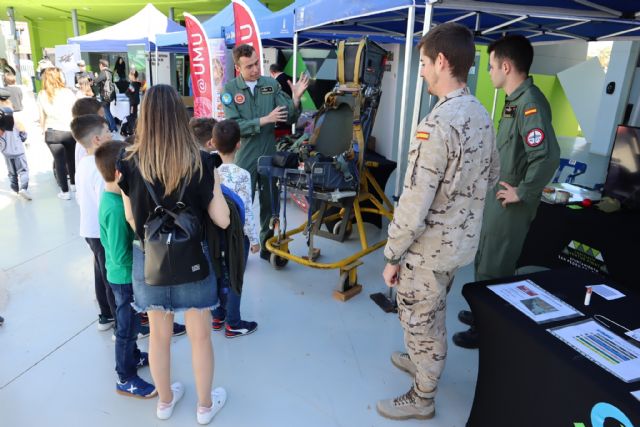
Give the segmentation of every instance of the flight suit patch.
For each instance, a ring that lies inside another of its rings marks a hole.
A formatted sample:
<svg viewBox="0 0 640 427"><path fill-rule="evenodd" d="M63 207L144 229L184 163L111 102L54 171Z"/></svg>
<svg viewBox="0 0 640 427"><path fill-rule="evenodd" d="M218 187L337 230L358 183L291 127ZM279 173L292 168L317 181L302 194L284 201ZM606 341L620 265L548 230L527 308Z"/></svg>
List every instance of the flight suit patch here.
<svg viewBox="0 0 640 427"><path fill-rule="evenodd" d="M221 95L221 102L225 105L229 105L232 103L233 99L232 95L230 93L226 92Z"/></svg>
<svg viewBox="0 0 640 427"><path fill-rule="evenodd" d="M537 108L533 107L535 108L530 108L524 111L524 116L526 117L537 113Z"/></svg>
<svg viewBox="0 0 640 427"><path fill-rule="evenodd" d="M530 147L536 147L540 145L544 140L545 136L544 132L540 129L536 128L529 131L525 139L526 144Z"/></svg>
<svg viewBox="0 0 640 427"><path fill-rule="evenodd" d="M511 106L505 106L503 112L503 117L507 117L514 118L517 110L517 106L513 105L509 105Z"/></svg>
<svg viewBox="0 0 640 427"><path fill-rule="evenodd" d="M274 92L274 91L273 87L269 86L265 87L261 87L260 89L260 93L263 94L269 94Z"/></svg>
<svg viewBox="0 0 640 427"><path fill-rule="evenodd" d="M416 136L416 139L424 140L425 141L429 139L430 135L430 133L426 132L417 132L415 138Z"/></svg>
<svg viewBox="0 0 640 427"><path fill-rule="evenodd" d="M246 99L244 95L240 93L239 93L235 95L234 100L236 104L240 105L244 104L244 103Z"/></svg>

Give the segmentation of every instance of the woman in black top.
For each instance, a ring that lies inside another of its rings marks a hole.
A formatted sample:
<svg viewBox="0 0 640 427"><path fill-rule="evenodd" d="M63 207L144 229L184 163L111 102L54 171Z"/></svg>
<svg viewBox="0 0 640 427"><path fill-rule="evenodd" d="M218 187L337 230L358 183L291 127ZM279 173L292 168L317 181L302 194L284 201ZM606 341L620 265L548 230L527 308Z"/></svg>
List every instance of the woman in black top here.
<svg viewBox="0 0 640 427"><path fill-rule="evenodd" d="M147 91L142 104L134 144L122 154L118 167L126 218L140 240L144 240L144 225L155 207L144 181L150 183L163 206L175 206L182 183L187 180L188 184L182 200L202 221L210 219L222 229L229 226L229 210L221 191L220 182L210 156L200 150L190 131L186 109L176 90L167 85L156 85ZM211 340L211 309L217 303L215 274L201 281L165 286L148 286L144 280L144 253L134 244L133 257L133 278L134 306L139 311L147 311L150 325L149 351L151 374L158 392L157 417L161 419L169 418L177 401L183 396L184 389L181 383L170 383L170 347L173 328L174 311L184 311L185 322L192 349L192 359L198 402L197 417L199 422L208 423L226 401L226 392L221 387L212 391L213 371L213 352ZM208 257L207 248L203 243L203 250Z"/></svg>
<svg viewBox="0 0 640 427"><path fill-rule="evenodd" d="M124 57L119 56L116 61L116 62L114 66L114 74L118 74L119 80L125 80L126 78L126 64L123 58Z"/></svg>

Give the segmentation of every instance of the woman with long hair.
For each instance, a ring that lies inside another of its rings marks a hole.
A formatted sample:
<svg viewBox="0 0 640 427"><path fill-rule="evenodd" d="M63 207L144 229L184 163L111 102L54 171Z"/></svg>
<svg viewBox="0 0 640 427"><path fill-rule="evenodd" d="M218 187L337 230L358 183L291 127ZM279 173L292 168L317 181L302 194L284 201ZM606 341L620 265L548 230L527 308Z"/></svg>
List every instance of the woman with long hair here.
<svg viewBox="0 0 640 427"><path fill-rule="evenodd" d="M54 162L54 171L60 190L58 197L64 200L71 200L69 190L75 190L75 141L70 130L70 123L72 119L72 108L76 98L73 92L65 86L61 70L56 67L43 69L42 78L42 90L38 93L37 101L40 114L40 124L45 136L45 141L53 156ZM71 185L67 181L67 176Z"/></svg>
<svg viewBox="0 0 640 427"><path fill-rule="evenodd" d="M144 224L156 206L144 182L150 184L163 206L176 206L183 183L187 183L182 202L198 216L202 224L210 219L222 229L230 224L229 212L211 156L200 149L189 128L187 111L176 90L167 85L156 85L149 89L142 102L133 145L122 153L118 166L121 176L119 183L122 190L126 217L140 241L144 241ZM216 281L212 273L205 280L165 286L152 286L145 283L144 270L145 255L138 246L134 244L133 261L133 280L134 302L136 310L148 312L150 331L149 353L151 374L158 392L157 418L168 419L184 392L183 384L170 382L170 348L175 312L183 310L187 332L192 348L192 362L198 399L197 418L199 423L207 425L226 401L226 392L219 387L212 391L214 361L211 337L211 310L217 303ZM203 253L209 256L203 233Z"/></svg>
<svg viewBox="0 0 640 427"><path fill-rule="evenodd" d="M118 76L119 80L125 80L126 78L126 64L122 56L118 56L115 63L113 72Z"/></svg>

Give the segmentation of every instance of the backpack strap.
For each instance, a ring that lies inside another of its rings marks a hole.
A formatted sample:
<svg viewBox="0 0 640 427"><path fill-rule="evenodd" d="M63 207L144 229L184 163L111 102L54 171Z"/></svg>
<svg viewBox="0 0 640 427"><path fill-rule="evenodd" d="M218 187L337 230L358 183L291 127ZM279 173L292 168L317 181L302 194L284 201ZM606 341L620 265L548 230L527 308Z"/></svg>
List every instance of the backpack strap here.
<svg viewBox="0 0 640 427"><path fill-rule="evenodd" d="M152 199L156 205L155 212L159 209L163 210L163 211L167 212L160 202L158 198L151 185L143 177L143 181ZM176 208L183 209L186 205L182 201L188 182L186 178L182 184L180 190L178 201L176 203Z"/></svg>

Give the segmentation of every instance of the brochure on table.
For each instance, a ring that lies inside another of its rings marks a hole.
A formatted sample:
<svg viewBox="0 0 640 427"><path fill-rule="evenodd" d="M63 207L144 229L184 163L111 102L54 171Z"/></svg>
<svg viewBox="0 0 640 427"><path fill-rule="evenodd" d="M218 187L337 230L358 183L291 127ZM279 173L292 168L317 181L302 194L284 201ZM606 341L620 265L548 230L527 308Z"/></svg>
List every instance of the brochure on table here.
<svg viewBox="0 0 640 427"><path fill-rule="evenodd" d="M533 320L538 323L543 323L576 317L584 315L563 301L546 291L530 280L525 280L512 283L488 286L488 288Z"/></svg>
<svg viewBox="0 0 640 427"><path fill-rule="evenodd" d="M559 327L548 329L549 332L597 364L624 381L629 382L640 380L640 349L593 320L590 319Z"/></svg>

